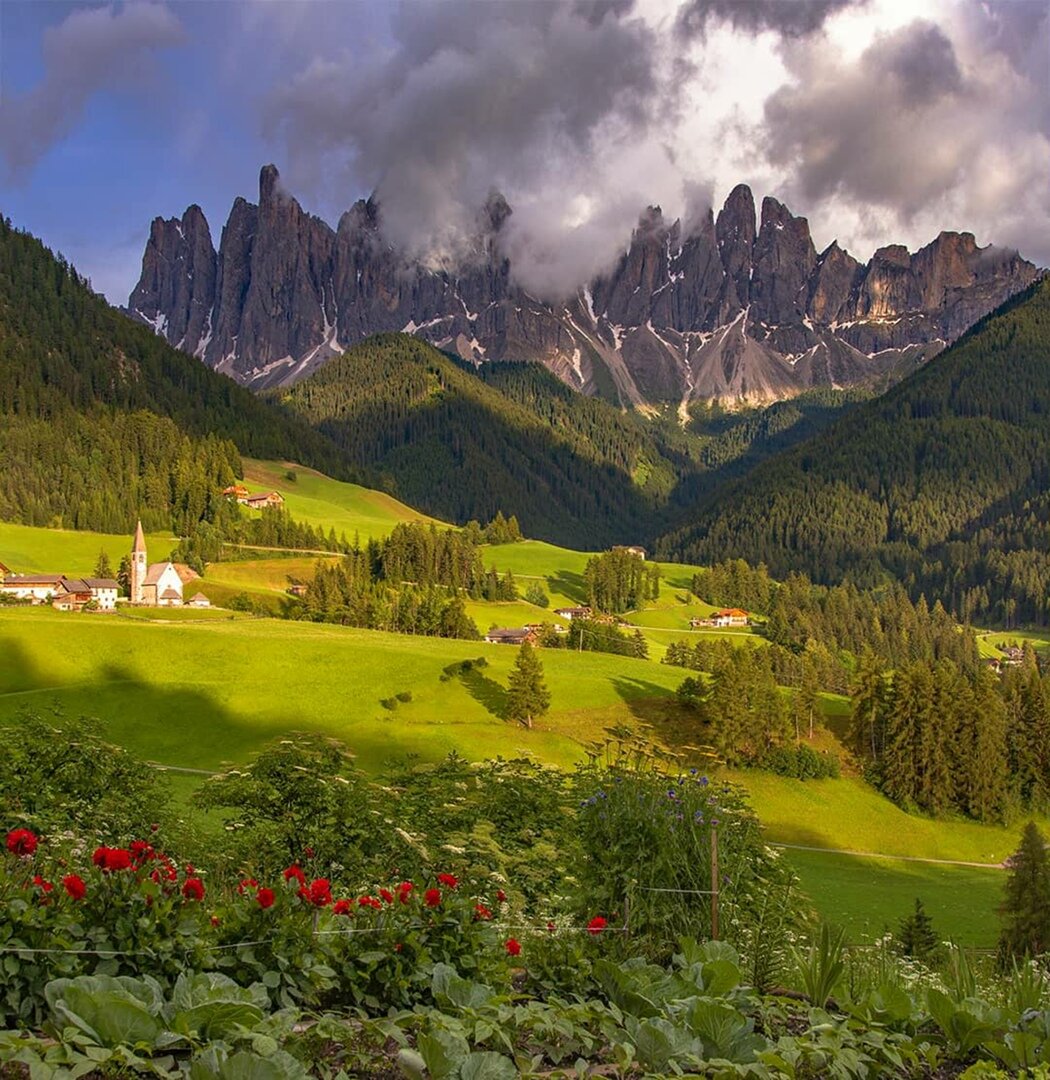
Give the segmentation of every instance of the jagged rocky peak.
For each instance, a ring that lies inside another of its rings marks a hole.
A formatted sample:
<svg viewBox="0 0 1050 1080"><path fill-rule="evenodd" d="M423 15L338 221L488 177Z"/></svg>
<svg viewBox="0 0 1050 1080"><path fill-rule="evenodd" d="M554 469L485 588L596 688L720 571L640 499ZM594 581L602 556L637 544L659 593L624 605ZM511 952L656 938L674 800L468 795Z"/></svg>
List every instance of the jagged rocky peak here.
<svg viewBox="0 0 1050 1080"><path fill-rule="evenodd" d="M585 393L603 393L628 406L716 397L729 404L770 402L814 386L874 382L930 356L1035 277L1037 269L1011 250L978 247L972 233L943 233L914 255L901 245L886 245L863 265L834 242L817 254L806 221L772 196L762 199L760 218L749 186L736 185L718 212L699 215L685 229L652 205L642 212L622 254L607 273L579 287L578 299L566 306L542 303L516 286L501 236L513 209L495 190L479 208L473 236L466 238L458 265L435 268L394 247L383 232L383 210L374 197L356 203L341 216L336 230L304 209L284 188L275 166L260 171L258 204L236 198L216 251L200 207L190 207L181 219L155 219L144 250L142 275L129 300L129 311L178 346L257 389L302 378L345 347L375 332L406 330L475 362L537 360Z"/></svg>

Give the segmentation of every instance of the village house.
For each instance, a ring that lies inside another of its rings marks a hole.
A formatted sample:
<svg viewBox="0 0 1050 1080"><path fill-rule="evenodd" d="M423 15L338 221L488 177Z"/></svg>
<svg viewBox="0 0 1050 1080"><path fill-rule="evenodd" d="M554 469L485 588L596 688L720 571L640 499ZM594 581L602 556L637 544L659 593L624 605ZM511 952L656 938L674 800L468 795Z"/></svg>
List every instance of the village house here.
<svg viewBox="0 0 1050 1080"><path fill-rule="evenodd" d="M486 643L516 645L520 645L527 641L532 644L536 641L536 633L527 627L519 628L500 628L492 627L485 636Z"/></svg>
<svg viewBox="0 0 1050 1080"><path fill-rule="evenodd" d="M184 586L200 576L188 566L167 561L148 564L145 540L140 521L136 529L131 556L129 597L132 604L143 606L182 606Z"/></svg>
<svg viewBox="0 0 1050 1080"><path fill-rule="evenodd" d="M54 609L69 611L81 611L90 604L94 604L98 611L111 611L115 609L119 585L114 579L75 579L63 577L59 587L51 602Z"/></svg>
<svg viewBox="0 0 1050 1080"><path fill-rule="evenodd" d="M593 611L590 606L581 606L579 607L568 607L555 609L554 614L570 620L577 619L592 619Z"/></svg>
<svg viewBox="0 0 1050 1080"><path fill-rule="evenodd" d="M187 602L188 606L195 608L210 608L211 604L210 600L203 593L198 592Z"/></svg>
<svg viewBox="0 0 1050 1080"><path fill-rule="evenodd" d="M227 487L222 491L223 496L234 499L240 502L248 498L250 494L247 488L240 484L235 484Z"/></svg>
<svg viewBox="0 0 1050 1080"><path fill-rule="evenodd" d="M639 546L634 545L630 546L617 546L612 549L615 551L622 551L635 556L645 561L647 556L646 548Z"/></svg>
<svg viewBox="0 0 1050 1080"><path fill-rule="evenodd" d="M1018 646L1000 646L999 651L1003 654L999 659L1000 666L1018 666L1022 664L1024 659L1024 652L1022 647Z"/></svg>
<svg viewBox="0 0 1050 1080"><path fill-rule="evenodd" d="M747 627L750 623L750 614L742 609L728 608L717 611L705 618L695 617L690 620L690 627L694 629L707 628Z"/></svg>
<svg viewBox="0 0 1050 1080"><path fill-rule="evenodd" d="M276 491L269 492L250 495L245 498L239 498L238 501L250 508L260 510L265 508L283 505L284 501L283 497Z"/></svg>
<svg viewBox="0 0 1050 1080"><path fill-rule="evenodd" d="M28 600L35 604L49 603L60 591L65 574L9 574L4 577L0 590L6 595L22 600Z"/></svg>

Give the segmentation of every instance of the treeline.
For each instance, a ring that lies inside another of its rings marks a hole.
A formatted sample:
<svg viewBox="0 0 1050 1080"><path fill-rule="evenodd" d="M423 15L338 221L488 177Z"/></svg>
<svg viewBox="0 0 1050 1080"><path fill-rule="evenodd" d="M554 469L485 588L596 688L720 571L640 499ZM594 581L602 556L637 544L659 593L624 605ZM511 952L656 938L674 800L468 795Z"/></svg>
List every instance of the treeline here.
<svg viewBox="0 0 1050 1080"><path fill-rule="evenodd" d="M999 680L987 669L964 671L951 661L913 662L888 673L870 653L865 656L858 671L852 693L851 732L855 750L868 764L868 774L886 795L902 805L938 815L956 811L981 821L1009 820L1023 810L1045 810L1050 800L1050 678L1041 675L1030 648L1024 664Z"/></svg>
<svg viewBox="0 0 1050 1080"><path fill-rule="evenodd" d="M688 676L677 689L678 700L697 715L700 725L696 735L730 766L748 765L769 768L779 773L797 776L826 776L838 774L837 760L826 755L818 755L801 742L804 735L812 737L819 709L817 684L811 684L788 696L781 688L771 649L756 647L732 647L722 641L707 657L708 680Z"/></svg>
<svg viewBox="0 0 1050 1080"><path fill-rule="evenodd" d="M456 522L491 520L502 508L513 507L526 534L578 547L606 545L647 530L674 483L675 469L661 454L644 427L603 402L581 400L538 365L528 372L508 371L485 381L424 342L406 335L384 334L358 344L293 387L275 392L275 397L333 440L374 484L425 511ZM504 392L499 386L515 379L527 379L530 388ZM589 418L584 432L573 421L578 409ZM550 420L552 409L561 419Z"/></svg>
<svg viewBox="0 0 1050 1080"><path fill-rule="evenodd" d="M944 354L876 401L857 407L845 421L755 469L745 481L726 485L702 505L691 524L663 539L660 552L700 563L731 555L766 564L777 578L798 570L823 583L849 580L860 587L876 587L890 578L900 581L914 600L923 594L966 621L984 621L1008 626L1050 623L1050 369L1050 283L1044 280L986 319Z"/></svg>
<svg viewBox="0 0 1050 1080"><path fill-rule="evenodd" d="M478 600L511 601L517 598L516 584L509 570L501 575L492 567L486 572L476 540L471 533L418 523L401 523L383 540L372 539L363 547L355 543L345 558L335 565L318 564L313 580L307 586L299 611L305 618L397 632L473 639L479 636L476 626L466 613L463 596Z"/></svg>
<svg viewBox="0 0 1050 1080"><path fill-rule="evenodd" d="M658 566L648 564L640 557L621 547L588 559L584 573L590 605L597 610L609 614L618 614L642 607L646 601L659 599L660 571Z"/></svg>
<svg viewBox="0 0 1050 1080"><path fill-rule="evenodd" d="M239 476L241 465L235 444L212 435L195 438L185 435L172 420L143 411L128 413L101 411L85 416L69 410L59 410L47 419L5 416L0 423L0 519L30 525L130 534L139 517L147 531L186 533L222 511L221 489Z"/></svg>
<svg viewBox="0 0 1050 1080"><path fill-rule="evenodd" d="M278 548L305 551L327 551L335 553L349 553L353 545L344 533L337 537L333 527L326 533L323 528L294 520L284 506L265 507L257 517L243 512L235 501L221 497L210 518L199 522L183 535L171 556L173 560L186 563L203 576L209 563L230 559L229 545L264 548Z"/></svg>
<svg viewBox="0 0 1050 1080"><path fill-rule="evenodd" d="M768 615L763 631L768 640L799 656L814 642L843 660L842 673L849 672L848 653L855 658L868 648L889 667L917 660L932 661L946 658L967 669L978 664L978 647L973 631L961 627L938 600L931 608L921 594L914 603L898 582L865 591L850 583L828 587L812 583L804 574L792 573L781 584L773 581L765 564L752 568L742 559L723 561L694 576L691 588L700 599L713 604L736 606L764 612Z"/></svg>
<svg viewBox="0 0 1050 1080"><path fill-rule="evenodd" d="M303 461L336 476L352 479L337 448L297 417L266 402L163 342L158 336L110 307L64 259L55 256L35 239L0 218L0 460L0 519L28 524L129 533L140 516L146 528L187 534L197 522L215 518L219 490L241 474L239 451L261 457Z"/></svg>

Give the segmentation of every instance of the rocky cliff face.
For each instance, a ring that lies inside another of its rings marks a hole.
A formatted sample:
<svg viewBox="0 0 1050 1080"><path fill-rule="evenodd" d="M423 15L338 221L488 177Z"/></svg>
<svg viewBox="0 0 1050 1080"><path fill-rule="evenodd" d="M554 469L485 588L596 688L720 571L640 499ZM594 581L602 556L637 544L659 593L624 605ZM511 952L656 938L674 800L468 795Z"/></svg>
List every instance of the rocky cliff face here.
<svg viewBox="0 0 1050 1080"><path fill-rule="evenodd" d="M718 399L727 404L764 404L816 387L870 384L924 361L1037 276L1037 269L1014 252L978 247L970 233L944 233L914 255L899 244L881 248L865 266L835 244L817 254L806 222L773 198L763 199L759 221L750 189L735 187L717 216L711 212L684 235L680 222L666 223L658 207L645 211L619 264L564 305L543 304L516 287L499 238L511 208L495 195L481 212L471 255L455 272L433 271L404 258L383 239L380 209L373 200L357 202L333 230L284 191L274 166L262 169L258 205L236 199L216 252L202 211L194 205L179 219L153 221L140 280L129 300L128 310L178 347L257 389L295 382L355 341L382 330L411 332L474 363L538 359L576 389L636 406Z"/></svg>

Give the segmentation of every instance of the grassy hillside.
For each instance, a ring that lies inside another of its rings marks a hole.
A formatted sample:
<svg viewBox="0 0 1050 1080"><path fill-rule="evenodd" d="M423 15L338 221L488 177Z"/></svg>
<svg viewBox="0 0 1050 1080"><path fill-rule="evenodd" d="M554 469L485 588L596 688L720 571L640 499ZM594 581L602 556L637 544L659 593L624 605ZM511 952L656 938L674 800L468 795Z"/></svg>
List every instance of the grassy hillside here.
<svg viewBox="0 0 1050 1080"><path fill-rule="evenodd" d="M213 520L218 509L217 491L238 472L240 451L271 457L292 457L346 476L345 456L301 418L259 398L167 344L147 328L133 323L95 294L75 270L32 237L18 231L5 219L0 220L0 399L0 520L116 532L133 529L138 517L149 527L189 531L202 519Z"/></svg>
<svg viewBox="0 0 1050 1080"><path fill-rule="evenodd" d="M167 764L215 770L224 760L239 760L271 738L290 729L312 729L336 735L356 749L364 765L374 767L385 759L411 753L433 760L453 749L475 759L528 752L557 765L580 760L586 744L601 737L606 725L627 720L660 722L682 673L654 664L595 653L549 652L543 657L553 701L551 712L531 733L500 719L506 681L517 650L483 643L409 637L319 625L266 620L167 622L101 616L69 617L44 609L0 610L0 715L13 716L25 704L58 702L71 714L99 715L113 738L146 757ZM491 665L466 679L439 679L448 663L484 655ZM412 701L389 711L379 702L407 690Z"/></svg>
<svg viewBox="0 0 1050 1080"><path fill-rule="evenodd" d="M300 464L271 462L254 459L243 459L245 485L252 491L278 490L284 498L286 507L295 520L347 535L351 540L357 533L362 542L387 535L398 523L413 521L429 522L437 520L415 510L384 492L337 480Z"/></svg>
<svg viewBox="0 0 1050 1080"><path fill-rule="evenodd" d="M639 417L624 414L603 402L578 398L547 371L534 365L527 371L528 393L518 384L504 392L422 341L405 335L379 335L354 347L294 387L276 392L276 399L336 443L354 463L376 479L376 484L413 505L451 521L490 520L498 510L516 514L526 534L579 544L626 541L650 526L688 463L661 444L658 434Z"/></svg>
<svg viewBox="0 0 1050 1080"><path fill-rule="evenodd" d="M1050 622L1050 318L1050 280L1038 284L980 323L957 344L880 399L860 407L815 438L758 467L743 481L726 486L689 514L687 523L664 539L661 549L681 557L703 561L741 556L754 564L765 562L776 577L801 569L820 582L837 582L848 574L863 585L893 577L973 621L1005 625Z"/></svg>
<svg viewBox="0 0 1050 1080"><path fill-rule="evenodd" d="M132 533L112 534L73 530L47 529L0 522L0 560L15 573L40 572L65 573L69 575L90 575L94 570L100 550L105 550L115 572L122 556L130 552L132 545ZM153 561L166 558L178 541L169 534L148 533L146 537L149 557Z"/></svg>

